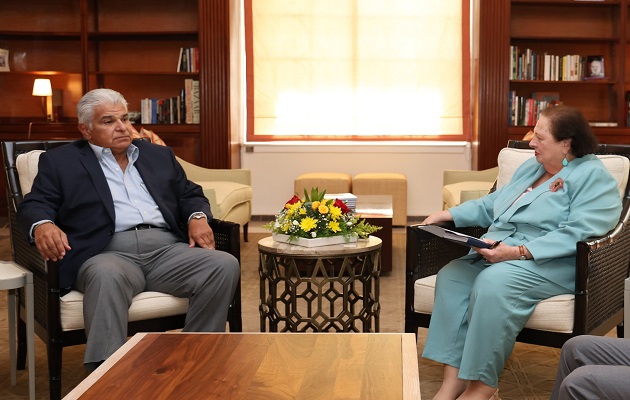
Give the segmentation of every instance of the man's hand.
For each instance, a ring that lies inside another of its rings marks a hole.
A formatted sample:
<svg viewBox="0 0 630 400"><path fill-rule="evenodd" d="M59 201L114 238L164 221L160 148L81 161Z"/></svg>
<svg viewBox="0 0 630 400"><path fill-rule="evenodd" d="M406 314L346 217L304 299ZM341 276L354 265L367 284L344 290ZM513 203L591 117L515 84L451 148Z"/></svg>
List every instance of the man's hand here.
<svg viewBox="0 0 630 400"><path fill-rule="evenodd" d="M45 260L56 261L62 260L67 251L71 250L65 233L53 223L43 223L35 228L34 232L33 232L35 243L40 253Z"/></svg>
<svg viewBox="0 0 630 400"><path fill-rule="evenodd" d="M191 219L188 227L189 243L189 247L195 247L196 244L200 247L215 250L215 245L214 234L208 223L204 217L200 219Z"/></svg>

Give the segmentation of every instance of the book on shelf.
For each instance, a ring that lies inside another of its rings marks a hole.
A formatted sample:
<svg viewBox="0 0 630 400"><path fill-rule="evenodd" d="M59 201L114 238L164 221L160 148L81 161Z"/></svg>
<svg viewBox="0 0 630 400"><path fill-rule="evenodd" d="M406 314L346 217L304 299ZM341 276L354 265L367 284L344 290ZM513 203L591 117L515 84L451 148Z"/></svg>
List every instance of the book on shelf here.
<svg viewBox="0 0 630 400"><path fill-rule="evenodd" d="M184 96L185 107L184 105L185 113L184 112L185 118L184 120L186 124L193 124L193 104L192 106L193 96L192 94L193 90L193 79L185 79Z"/></svg>
<svg viewBox="0 0 630 400"><path fill-rule="evenodd" d="M193 124L200 124L200 109L199 86L199 80L193 80L192 91L192 118Z"/></svg>
<svg viewBox="0 0 630 400"><path fill-rule="evenodd" d="M168 98L147 98L141 99L141 124L170 124L193 123L198 124L200 119L199 112L199 81L192 79L186 79L184 86L180 91L178 95ZM197 99L195 107L195 98Z"/></svg>
<svg viewBox="0 0 630 400"><path fill-rule="evenodd" d="M548 107L562 104L559 92L533 92L530 98L526 98L522 96L517 96L516 91L510 91L508 102L509 113L508 118L508 124L511 126L534 126L539 117L541 111Z"/></svg>
<svg viewBox="0 0 630 400"><path fill-rule="evenodd" d="M585 75L585 70L586 58L578 54L557 55L546 53L539 53L531 49L521 49L517 46L510 46L510 80L531 80L554 81L579 81L583 79Z"/></svg>
<svg viewBox="0 0 630 400"><path fill-rule="evenodd" d="M8 49L0 48L0 71L4 71L5 72L10 71L9 60L9 51Z"/></svg>
<svg viewBox="0 0 630 400"><path fill-rule="evenodd" d="M194 47L192 48L180 48L177 67L177 72L190 72L195 73L199 72L199 53L198 48Z"/></svg>
<svg viewBox="0 0 630 400"><path fill-rule="evenodd" d="M464 245L471 247L490 248L491 244L484 241L478 238L447 229L441 227L436 225L424 225L420 224L414 226L434 235L459 244Z"/></svg>

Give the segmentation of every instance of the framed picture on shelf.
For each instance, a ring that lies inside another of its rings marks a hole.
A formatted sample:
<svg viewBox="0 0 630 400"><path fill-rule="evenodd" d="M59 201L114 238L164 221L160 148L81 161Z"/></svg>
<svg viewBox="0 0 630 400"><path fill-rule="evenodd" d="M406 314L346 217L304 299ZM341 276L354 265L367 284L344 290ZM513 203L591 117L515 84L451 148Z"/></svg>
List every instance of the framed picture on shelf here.
<svg viewBox="0 0 630 400"><path fill-rule="evenodd" d="M587 64L585 74L585 79L591 80L594 79L604 79L605 77L604 61L604 57L600 55L594 55L592 56L587 56L586 60Z"/></svg>
<svg viewBox="0 0 630 400"><path fill-rule="evenodd" d="M9 50L0 48L0 71L10 71L9 64Z"/></svg>

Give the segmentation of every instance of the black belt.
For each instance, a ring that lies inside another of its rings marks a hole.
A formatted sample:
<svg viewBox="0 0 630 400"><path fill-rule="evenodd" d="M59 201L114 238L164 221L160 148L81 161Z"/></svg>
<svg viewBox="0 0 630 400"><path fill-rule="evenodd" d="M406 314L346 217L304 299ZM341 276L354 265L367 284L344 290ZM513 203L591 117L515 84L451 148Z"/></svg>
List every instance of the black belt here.
<svg viewBox="0 0 630 400"><path fill-rule="evenodd" d="M141 230L150 229L160 229L162 228L153 225L147 224L140 224L138 225L133 227L126 230L125 231Z"/></svg>

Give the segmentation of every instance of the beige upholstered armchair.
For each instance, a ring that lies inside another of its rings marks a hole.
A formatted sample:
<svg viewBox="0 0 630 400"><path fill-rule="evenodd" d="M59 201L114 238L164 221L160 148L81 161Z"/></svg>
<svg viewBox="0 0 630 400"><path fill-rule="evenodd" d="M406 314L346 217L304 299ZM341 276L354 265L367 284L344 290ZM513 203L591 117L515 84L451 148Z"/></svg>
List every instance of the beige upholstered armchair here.
<svg viewBox="0 0 630 400"><path fill-rule="evenodd" d="M627 224L630 219L630 186L628 180L630 169L630 145L600 144L597 154L617 182L623 204L623 209L617 226L605 235L576 243L576 288L574 293L555 296L538 303L528 322L518 336L517 341L560 348L568 338L581 334L604 335L623 321L623 310L624 282L629 272L630 248L630 229ZM419 327L428 327L432 312L436 274L448 262L467 253L469 248L442 239L413 226L407 226L406 266L405 331L417 333ZM496 184L498 188L506 184L520 164L534 155L526 141L510 141L507 148L502 149L498 158L499 175ZM453 222L442 224L447 228L478 237L487 230L481 227L454 227Z"/></svg>
<svg viewBox="0 0 630 400"><path fill-rule="evenodd" d="M458 170L445 170L443 173L443 209L445 210L460 204L468 200L480 198L488 193L496 180L499 172L499 168L496 167L480 171Z"/></svg>
<svg viewBox="0 0 630 400"><path fill-rule="evenodd" d="M209 169L198 166L178 158L178 160L186 172L188 179L202 186L205 195L209 200L214 219L234 222L239 224L243 227L244 237L244 241L247 241L248 224L251 219L252 202L253 194L251 183L251 171L247 169Z"/></svg>

